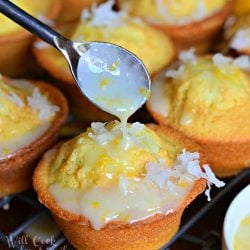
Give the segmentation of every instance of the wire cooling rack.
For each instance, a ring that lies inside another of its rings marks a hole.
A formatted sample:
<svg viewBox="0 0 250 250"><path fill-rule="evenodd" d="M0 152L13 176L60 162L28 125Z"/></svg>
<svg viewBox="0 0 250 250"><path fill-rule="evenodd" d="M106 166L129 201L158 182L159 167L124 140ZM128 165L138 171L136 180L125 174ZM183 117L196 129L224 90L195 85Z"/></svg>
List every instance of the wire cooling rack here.
<svg viewBox="0 0 250 250"><path fill-rule="evenodd" d="M214 250L221 249L221 235L222 223L226 209L233 198L243 187L250 183L250 169L246 169L235 177L224 181L228 184L222 189L218 190L214 190L212 201L207 202L205 198L201 196L196 199L184 213L181 226L179 230L169 243L163 246L162 250L173 249L191 249ZM25 250L41 249L52 250L56 249L61 250L73 250L74 248L70 245L62 234L57 235L54 240L48 244L42 244L34 246L31 241L27 241L24 237L25 230L29 228L34 223L43 218L44 214L49 213L47 209L39 203L33 190L29 190L29 191L0 199L0 250L10 249ZM215 225L219 223L219 227ZM209 226L211 223L212 227Z"/></svg>

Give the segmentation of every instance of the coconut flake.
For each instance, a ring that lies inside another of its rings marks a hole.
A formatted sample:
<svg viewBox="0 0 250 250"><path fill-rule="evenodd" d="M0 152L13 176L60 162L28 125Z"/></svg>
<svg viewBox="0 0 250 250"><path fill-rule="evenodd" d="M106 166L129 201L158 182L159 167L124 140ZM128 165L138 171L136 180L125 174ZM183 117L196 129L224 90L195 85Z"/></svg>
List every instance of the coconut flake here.
<svg viewBox="0 0 250 250"><path fill-rule="evenodd" d="M181 51L178 56L179 60L183 62L183 63L187 63L191 61L191 62L196 63L197 59L195 53L195 48L189 48L191 49Z"/></svg>
<svg viewBox="0 0 250 250"><path fill-rule="evenodd" d="M118 127L119 125L117 121L116 120L116 125L110 130L108 130L105 126L106 123L96 122L91 123L91 128L93 132L89 132L88 135L88 136L94 140L100 145L105 145L109 143L114 140L117 136L121 134L121 132L119 128Z"/></svg>
<svg viewBox="0 0 250 250"><path fill-rule="evenodd" d="M177 68L179 69L174 70L176 69L171 69L166 72L165 75L166 77L170 77L175 79L179 79L183 78L184 73L185 69L185 66L183 65L181 65Z"/></svg>
<svg viewBox="0 0 250 250"><path fill-rule="evenodd" d="M205 171L206 178L209 183L213 184L217 187L220 188L226 185L225 184L225 183L216 178L209 165L208 164L204 164L203 167L203 168Z"/></svg>
<svg viewBox="0 0 250 250"><path fill-rule="evenodd" d="M169 170L161 160L159 163L151 162L146 165L145 168L147 172L145 178L146 178L151 181L162 189L166 184L166 183L170 176Z"/></svg>
<svg viewBox="0 0 250 250"><path fill-rule="evenodd" d="M116 138L119 136L123 135L122 134L121 124L117 121L115 121L116 123L112 129L110 130L109 130L105 127L105 123L98 122L94 122L91 124L91 128L93 132L89 132L88 135L88 136L94 140L100 145L105 145L111 142ZM127 131L128 137L134 137L136 133L144 129L145 127L146 126L138 122L136 122L127 127Z"/></svg>
<svg viewBox="0 0 250 250"><path fill-rule="evenodd" d="M250 56L245 55L241 55L243 56L240 56L233 61L233 65L238 67L244 70L250 70Z"/></svg>
<svg viewBox="0 0 250 250"><path fill-rule="evenodd" d="M114 5L115 1L114 0L110 0L98 6L95 5L97 4L92 5L91 10L86 9L82 11L81 17L81 21L86 21L90 23L90 25L98 27L104 27L102 26L112 27L123 26L123 21L122 19L127 16L127 13L123 11L115 11L112 9Z"/></svg>
<svg viewBox="0 0 250 250"><path fill-rule="evenodd" d="M218 67L224 66L232 63L233 62L232 58L225 56L224 55L220 53L216 53L213 57L212 59L214 64Z"/></svg>
<svg viewBox="0 0 250 250"><path fill-rule="evenodd" d="M28 103L32 108L34 110L39 112L39 118L46 121L47 120L57 112L61 109L58 106L50 104L45 96L41 95L41 94L38 88L34 88L32 94L32 96L28 97L27 98Z"/></svg>
<svg viewBox="0 0 250 250"><path fill-rule="evenodd" d="M230 64L244 70L249 70L250 68L250 57L245 55L239 57L235 59L233 59L229 57L222 55L224 54L218 53L214 55L212 59L214 64L218 67L222 67L226 65L230 65Z"/></svg>
<svg viewBox="0 0 250 250"><path fill-rule="evenodd" d="M244 29L239 29L235 35L230 42L230 47L237 50L241 50L250 49L250 28L246 28Z"/></svg>
<svg viewBox="0 0 250 250"><path fill-rule="evenodd" d="M209 202L211 200L210 193L211 187L214 183L214 185L219 188L224 187L225 183L217 179L212 171L209 166L210 165L204 164L203 166L204 172L200 166L199 153L195 152L191 153L183 149L181 154L178 155L175 162L172 166L165 166L163 159L158 162L153 162L146 164L145 168L147 172L145 178L151 181L161 189L167 185L172 191L176 190L176 194L180 193L179 188L173 182L173 178L179 181L181 177L187 180L196 180L202 178L206 179L208 188L205 192Z"/></svg>

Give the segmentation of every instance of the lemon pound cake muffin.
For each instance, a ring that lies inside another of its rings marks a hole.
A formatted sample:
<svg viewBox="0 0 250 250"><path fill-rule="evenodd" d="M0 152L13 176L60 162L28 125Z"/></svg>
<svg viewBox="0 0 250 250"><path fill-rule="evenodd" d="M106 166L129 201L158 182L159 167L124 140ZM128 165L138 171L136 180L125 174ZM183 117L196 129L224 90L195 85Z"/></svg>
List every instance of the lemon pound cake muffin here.
<svg viewBox="0 0 250 250"><path fill-rule="evenodd" d="M242 169L250 165L250 122L247 118L250 114L250 77L249 75L250 65L248 56L242 56L234 60L221 54L216 54L213 56L197 57L190 51L186 51L179 54L182 61L178 66L169 70L157 78L152 86L152 93L147 106L150 112L159 123L169 126L182 135L192 139L200 144L207 154L208 161L215 173L219 176L230 176L236 174Z"/></svg>
<svg viewBox="0 0 250 250"><path fill-rule="evenodd" d="M222 26L224 22L231 12L232 8L232 0L217 0L213 1L205 0L178 1L166 0L139 0L135 1L127 0L118 0L119 7L123 10L125 10L134 15L142 18L155 27L163 31L173 39L177 47L181 50L195 45L199 51L203 51L208 48L212 39Z"/></svg>
<svg viewBox="0 0 250 250"><path fill-rule="evenodd" d="M47 84L40 82L33 82L22 80L14 80L1 77L0 82L0 197L22 191L30 187L34 165L43 152L54 143L57 137L59 129L67 115L67 104L65 98L59 91Z"/></svg>
<svg viewBox="0 0 250 250"><path fill-rule="evenodd" d="M104 1L105 0L61 0L62 7L61 10L60 14L57 19L57 22L62 23L66 23L68 22L75 21L80 18L80 17L82 10L82 9L91 7L94 4L98 4Z"/></svg>
<svg viewBox="0 0 250 250"><path fill-rule="evenodd" d="M34 62L36 61L32 57L31 49L31 45L34 38L32 34L8 18L3 15L0 15L0 21L1 25L0 30L0 72L6 75L13 76L22 76L26 75L33 70L35 71ZM12 2L29 13L42 21L47 23L48 25L52 25L52 19L57 16L60 10L60 0L44 0L40 1L26 0L12 0Z"/></svg>
<svg viewBox="0 0 250 250"><path fill-rule="evenodd" d="M106 124L100 123L92 123L91 127L84 133L67 142L57 146L46 153L36 169L33 179L35 189L41 202L50 209L57 223L70 242L78 249L144 249L158 249L172 237L177 231L184 208L199 194L204 190L206 182L204 178L208 179L209 186L213 182L220 186L224 184L216 179L207 165L204 165L204 172L200 169L198 153L190 153L183 149L185 145L191 150L197 150L197 146L185 139L181 141L173 133L166 133L165 129L154 125L149 128L139 123L127 124L125 136L120 123L115 121Z"/></svg>

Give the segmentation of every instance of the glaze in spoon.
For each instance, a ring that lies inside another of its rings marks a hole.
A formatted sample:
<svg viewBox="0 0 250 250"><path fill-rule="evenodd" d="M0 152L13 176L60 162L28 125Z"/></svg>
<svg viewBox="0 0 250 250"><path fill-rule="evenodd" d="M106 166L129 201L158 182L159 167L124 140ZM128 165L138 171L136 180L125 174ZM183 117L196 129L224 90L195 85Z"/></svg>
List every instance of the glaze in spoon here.
<svg viewBox="0 0 250 250"><path fill-rule="evenodd" d="M78 86L83 94L93 103L103 110L112 114L120 118L127 118L134 113L137 109L141 107L147 99L150 87L150 79L146 69L141 60L137 58L134 54L119 46L110 43L100 42L87 42L83 43L75 42L67 39L49 27L30 15L8 0L0 0L0 12L57 49L64 55L69 65L72 74Z"/></svg>

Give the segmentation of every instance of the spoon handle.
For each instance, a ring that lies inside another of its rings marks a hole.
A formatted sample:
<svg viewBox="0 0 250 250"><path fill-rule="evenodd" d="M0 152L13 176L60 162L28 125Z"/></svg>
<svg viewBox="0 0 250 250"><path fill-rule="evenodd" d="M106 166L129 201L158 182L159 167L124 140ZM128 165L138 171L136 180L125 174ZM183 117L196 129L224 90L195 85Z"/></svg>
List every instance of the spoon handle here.
<svg viewBox="0 0 250 250"><path fill-rule="evenodd" d="M66 38L63 37L58 33L45 24L33 17L23 10L8 0L0 0L0 12L14 21L43 40L50 44L56 48L57 48L56 44L55 43L55 38L60 38L65 40Z"/></svg>

